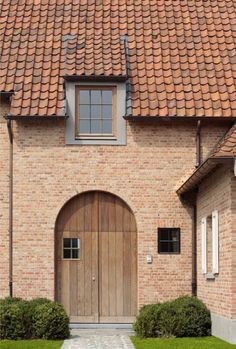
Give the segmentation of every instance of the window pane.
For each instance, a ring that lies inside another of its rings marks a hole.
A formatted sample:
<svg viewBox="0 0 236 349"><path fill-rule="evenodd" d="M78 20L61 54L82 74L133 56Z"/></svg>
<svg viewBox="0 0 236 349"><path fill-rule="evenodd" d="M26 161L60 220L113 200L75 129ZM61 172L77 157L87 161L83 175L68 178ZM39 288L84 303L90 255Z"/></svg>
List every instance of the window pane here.
<svg viewBox="0 0 236 349"><path fill-rule="evenodd" d="M105 104L112 104L112 91L110 90L103 90L102 93L102 103Z"/></svg>
<svg viewBox="0 0 236 349"><path fill-rule="evenodd" d="M105 105L103 106L102 117L108 119L106 118L111 119L112 117L112 106L110 105Z"/></svg>
<svg viewBox="0 0 236 349"><path fill-rule="evenodd" d="M112 120L103 120L103 133L107 134L111 134L112 132Z"/></svg>
<svg viewBox="0 0 236 349"><path fill-rule="evenodd" d="M80 120L79 128L79 132L82 133L86 134L89 133L90 133L90 120Z"/></svg>
<svg viewBox="0 0 236 349"><path fill-rule="evenodd" d="M73 249L72 252L72 258L74 259L78 259L79 257L79 250L77 249Z"/></svg>
<svg viewBox="0 0 236 349"><path fill-rule="evenodd" d="M179 242L174 242L170 243L170 252L178 253L179 251Z"/></svg>
<svg viewBox="0 0 236 349"><path fill-rule="evenodd" d="M70 259L71 257L71 250L69 249L64 249L64 258L66 259Z"/></svg>
<svg viewBox="0 0 236 349"><path fill-rule="evenodd" d="M101 104L101 90L91 90L91 104Z"/></svg>
<svg viewBox="0 0 236 349"><path fill-rule="evenodd" d="M71 247L70 243L71 245L71 239L69 238L64 238L64 248L69 248Z"/></svg>
<svg viewBox="0 0 236 349"><path fill-rule="evenodd" d="M179 236L178 231L174 231L174 229L171 233L171 239L174 243L174 241L178 241L178 234Z"/></svg>
<svg viewBox="0 0 236 349"><path fill-rule="evenodd" d="M80 90L80 104L88 104L90 103L90 99L89 92L91 91L87 90Z"/></svg>
<svg viewBox="0 0 236 349"><path fill-rule="evenodd" d="M80 105L80 112L79 110L80 118L83 119L89 119L90 117L90 106L88 105Z"/></svg>
<svg viewBox="0 0 236 349"><path fill-rule="evenodd" d="M162 253L169 252L169 243L167 242L160 242L160 251L158 252L164 252Z"/></svg>
<svg viewBox="0 0 236 349"><path fill-rule="evenodd" d="M101 117L101 106L99 105L92 105L91 108L91 119L100 119Z"/></svg>
<svg viewBox="0 0 236 349"><path fill-rule="evenodd" d="M91 120L91 133L94 134L101 133L101 121L99 120Z"/></svg>
<svg viewBox="0 0 236 349"><path fill-rule="evenodd" d="M159 229L159 233L158 231L159 236L159 240L168 240L168 230L164 229Z"/></svg>
<svg viewBox="0 0 236 349"><path fill-rule="evenodd" d="M78 240L80 239L74 238L72 240L72 246L73 248L77 248L78 246Z"/></svg>

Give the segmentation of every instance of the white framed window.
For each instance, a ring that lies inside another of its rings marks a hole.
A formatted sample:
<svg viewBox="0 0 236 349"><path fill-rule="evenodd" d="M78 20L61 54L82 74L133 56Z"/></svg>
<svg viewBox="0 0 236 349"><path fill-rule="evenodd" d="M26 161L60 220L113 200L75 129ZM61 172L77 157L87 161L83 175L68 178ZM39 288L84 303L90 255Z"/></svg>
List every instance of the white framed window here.
<svg viewBox="0 0 236 349"><path fill-rule="evenodd" d="M207 278L211 278L215 276L214 275L219 273L219 214L217 210L214 210L211 215L210 215L201 219L201 224L202 258L202 273L206 275Z"/></svg>
<svg viewBox="0 0 236 349"><path fill-rule="evenodd" d="M66 127L66 144L77 145L126 145L126 122L123 117L125 115L126 97L126 84L123 82L88 82L82 81L78 82L66 81L67 112L68 116Z"/></svg>
<svg viewBox="0 0 236 349"><path fill-rule="evenodd" d="M81 247L80 238L63 238L63 259L73 260L76 259L80 259L81 255Z"/></svg>

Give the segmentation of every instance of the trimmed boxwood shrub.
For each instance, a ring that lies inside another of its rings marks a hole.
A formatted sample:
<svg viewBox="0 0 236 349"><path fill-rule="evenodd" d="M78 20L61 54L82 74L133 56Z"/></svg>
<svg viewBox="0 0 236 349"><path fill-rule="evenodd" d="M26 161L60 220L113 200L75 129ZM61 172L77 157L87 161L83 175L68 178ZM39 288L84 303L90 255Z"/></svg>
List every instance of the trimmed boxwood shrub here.
<svg viewBox="0 0 236 349"><path fill-rule="evenodd" d="M23 301L11 302L5 301L7 302L1 301L0 306L0 339L18 339L27 338L27 328L25 325L25 319L24 306Z"/></svg>
<svg viewBox="0 0 236 349"><path fill-rule="evenodd" d="M158 328L160 312L160 304L148 304L150 305L146 305L141 308L133 327L138 336L143 338L146 337L146 338L151 337L157 337L158 335Z"/></svg>
<svg viewBox="0 0 236 349"><path fill-rule="evenodd" d="M172 333L177 337L196 337L207 336L211 334L211 320L210 313L204 303L195 297L191 297L185 296L186 297L181 297L173 301L173 307L177 309L178 321L175 331Z"/></svg>
<svg viewBox="0 0 236 349"><path fill-rule="evenodd" d="M37 307L44 304L48 304L52 302L51 301L45 298L38 298L25 302L25 312L24 310L25 318L25 324L28 330L27 333L27 338L37 338L37 336L34 330L33 321L33 317L35 313Z"/></svg>
<svg viewBox="0 0 236 349"><path fill-rule="evenodd" d="M33 317L33 326L34 332L38 338L49 339L65 339L69 337L69 319L62 305L58 303L45 303L47 304L38 305L35 310Z"/></svg>
<svg viewBox="0 0 236 349"><path fill-rule="evenodd" d="M12 298L8 297L4 299L0 299L0 339L17 339L40 338L44 338L63 339L68 337L69 333L69 320L62 306L49 300L44 298L40 298L29 301L25 301L19 298ZM51 322L50 327L48 324ZM46 323L45 327L42 326ZM51 309L51 312L48 310Z"/></svg>
<svg viewBox="0 0 236 349"><path fill-rule="evenodd" d="M194 297L185 296L175 299L177 300L166 302L161 304L146 306L141 309L136 322L134 328L138 336L143 337L197 337L210 335L211 329L211 320L209 311L201 301Z"/></svg>

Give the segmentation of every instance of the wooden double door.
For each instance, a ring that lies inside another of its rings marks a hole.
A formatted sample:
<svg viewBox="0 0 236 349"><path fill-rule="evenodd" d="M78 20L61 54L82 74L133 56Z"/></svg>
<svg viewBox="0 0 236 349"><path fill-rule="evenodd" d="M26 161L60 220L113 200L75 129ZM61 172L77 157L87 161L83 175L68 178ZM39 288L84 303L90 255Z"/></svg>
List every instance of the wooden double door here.
<svg viewBox="0 0 236 349"><path fill-rule="evenodd" d="M70 200L61 211L57 220L55 250L56 260L56 297L64 306L72 322L91 323L132 323L137 310L137 236L135 218L129 207L119 198L109 193L94 191L84 193Z"/></svg>

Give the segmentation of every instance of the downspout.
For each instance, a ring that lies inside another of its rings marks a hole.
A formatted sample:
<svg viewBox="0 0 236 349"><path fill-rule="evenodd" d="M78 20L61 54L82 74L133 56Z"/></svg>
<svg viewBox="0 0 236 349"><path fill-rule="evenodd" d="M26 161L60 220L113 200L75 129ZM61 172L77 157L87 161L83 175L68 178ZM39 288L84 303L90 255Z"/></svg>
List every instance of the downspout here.
<svg viewBox="0 0 236 349"><path fill-rule="evenodd" d="M200 133L201 127L201 122L199 119L197 123L196 138L196 164L195 166L196 168L200 166L201 162L201 137Z"/></svg>
<svg viewBox="0 0 236 349"><path fill-rule="evenodd" d="M9 296L13 298L13 139L12 122L9 118L7 121L7 125L9 138L9 226L8 230L9 236Z"/></svg>
<svg viewBox="0 0 236 349"><path fill-rule="evenodd" d="M197 208L196 199L192 206L193 217L192 218L192 295L195 296L197 295ZM201 127L201 122L199 119L197 123L196 136L196 162L195 167L197 168L200 166L201 162L201 133L200 135Z"/></svg>
<svg viewBox="0 0 236 349"><path fill-rule="evenodd" d="M125 56L126 68L127 81L126 82L126 111L125 116L129 116L132 115L132 107L131 96L132 90L131 86L130 73L130 67L129 54L128 39L128 35L124 35L121 39L124 43Z"/></svg>
<svg viewBox="0 0 236 349"><path fill-rule="evenodd" d="M197 207L196 202L195 202L192 207L193 207L193 216L192 223L193 221L192 228L192 296L197 296Z"/></svg>

